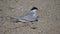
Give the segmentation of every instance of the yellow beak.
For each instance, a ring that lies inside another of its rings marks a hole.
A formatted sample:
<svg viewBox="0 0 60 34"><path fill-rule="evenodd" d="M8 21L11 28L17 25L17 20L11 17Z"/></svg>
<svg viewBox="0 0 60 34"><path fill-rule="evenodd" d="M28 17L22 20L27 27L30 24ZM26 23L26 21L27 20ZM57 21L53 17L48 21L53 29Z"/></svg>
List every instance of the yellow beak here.
<svg viewBox="0 0 60 34"><path fill-rule="evenodd" d="M40 15L40 11L42 10L38 9L37 11L37 15Z"/></svg>

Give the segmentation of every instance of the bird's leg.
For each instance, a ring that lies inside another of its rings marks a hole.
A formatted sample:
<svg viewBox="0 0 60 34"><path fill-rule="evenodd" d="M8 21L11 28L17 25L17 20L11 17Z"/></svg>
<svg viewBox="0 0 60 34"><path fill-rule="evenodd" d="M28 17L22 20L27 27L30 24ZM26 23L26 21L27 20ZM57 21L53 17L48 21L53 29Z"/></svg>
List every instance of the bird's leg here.
<svg viewBox="0 0 60 34"><path fill-rule="evenodd" d="M38 20L39 19L34 20L37 22ZM31 21L29 22L33 22L35 21Z"/></svg>
<svg viewBox="0 0 60 34"><path fill-rule="evenodd" d="M34 20L37 21L38 21L38 19Z"/></svg>

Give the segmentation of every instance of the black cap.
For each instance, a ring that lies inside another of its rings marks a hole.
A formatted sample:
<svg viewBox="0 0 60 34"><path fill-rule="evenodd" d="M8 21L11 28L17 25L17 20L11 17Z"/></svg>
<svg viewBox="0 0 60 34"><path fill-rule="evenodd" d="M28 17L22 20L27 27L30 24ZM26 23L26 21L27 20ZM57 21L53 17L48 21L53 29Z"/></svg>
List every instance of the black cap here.
<svg viewBox="0 0 60 34"><path fill-rule="evenodd" d="M30 10L34 10L34 9L38 10L38 8L36 7L34 7Z"/></svg>

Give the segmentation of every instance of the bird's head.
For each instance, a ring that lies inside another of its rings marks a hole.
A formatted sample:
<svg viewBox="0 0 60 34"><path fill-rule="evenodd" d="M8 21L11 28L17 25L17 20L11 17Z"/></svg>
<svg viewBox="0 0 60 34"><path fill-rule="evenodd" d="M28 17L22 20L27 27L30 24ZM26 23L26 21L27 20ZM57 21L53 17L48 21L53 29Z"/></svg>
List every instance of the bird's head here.
<svg viewBox="0 0 60 34"><path fill-rule="evenodd" d="M40 13L40 9L36 8L38 7L34 7L30 10L33 11L37 12L37 15L41 14Z"/></svg>

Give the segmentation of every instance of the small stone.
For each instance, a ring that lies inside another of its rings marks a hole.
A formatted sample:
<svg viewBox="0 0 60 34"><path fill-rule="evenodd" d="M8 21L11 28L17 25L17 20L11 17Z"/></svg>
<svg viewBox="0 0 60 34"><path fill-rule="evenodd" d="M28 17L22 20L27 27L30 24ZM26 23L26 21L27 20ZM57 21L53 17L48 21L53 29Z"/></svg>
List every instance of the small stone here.
<svg viewBox="0 0 60 34"><path fill-rule="evenodd" d="M1 12L3 10L1 9L0 9Z"/></svg>
<svg viewBox="0 0 60 34"><path fill-rule="evenodd" d="M31 27L31 29L36 29L38 27Z"/></svg>

